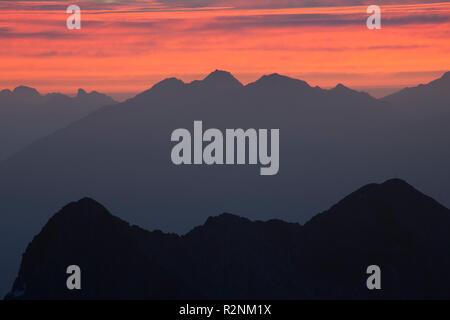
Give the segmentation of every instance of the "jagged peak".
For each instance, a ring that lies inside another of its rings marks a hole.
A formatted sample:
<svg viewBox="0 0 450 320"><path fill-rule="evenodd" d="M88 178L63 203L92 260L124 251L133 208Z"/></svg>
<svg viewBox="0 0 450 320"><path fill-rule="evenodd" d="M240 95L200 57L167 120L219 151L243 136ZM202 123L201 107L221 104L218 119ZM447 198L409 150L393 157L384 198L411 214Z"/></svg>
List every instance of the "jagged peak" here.
<svg viewBox="0 0 450 320"><path fill-rule="evenodd" d="M152 89L145 91L147 92L152 91L167 90L171 90L186 86L185 85L185 83L181 80L174 77L170 77L163 80L157 83L150 88Z"/></svg>
<svg viewBox="0 0 450 320"><path fill-rule="evenodd" d="M65 223L70 222L86 220L101 220L115 217L101 204L95 200L89 197L85 197L77 201L72 202L66 205L51 218L51 221L64 221Z"/></svg>
<svg viewBox="0 0 450 320"><path fill-rule="evenodd" d="M207 87L209 89L217 90L226 89L230 89L239 88L243 86L230 72L220 70L216 70L211 73L202 80L195 80L188 84L190 87L197 88L203 88Z"/></svg>
<svg viewBox="0 0 450 320"><path fill-rule="evenodd" d="M364 186L360 188L345 198L350 198L356 195L357 196L364 194L368 191L377 193L382 192L389 190L394 190L397 192L405 192L403 191L421 193L415 189L409 184L406 181L399 178L392 178L387 180L382 183L371 183Z"/></svg>
<svg viewBox="0 0 450 320"><path fill-rule="evenodd" d="M213 224L227 224L245 221L250 222L251 221L247 219L240 216L228 213L222 213L221 215L208 217L204 225L205 226Z"/></svg>
<svg viewBox="0 0 450 320"><path fill-rule="evenodd" d="M431 98L435 101L443 98L448 100L448 96L444 94L447 93L450 88L450 71L446 71L441 77L431 81L425 84L420 84L416 86L410 87L406 87L398 91L384 97L382 99L387 101L398 102L403 102L412 103L420 101L427 100ZM434 92L438 89L439 93Z"/></svg>
<svg viewBox="0 0 450 320"><path fill-rule="evenodd" d="M80 88L79 88L77 92L77 96L79 96L77 97L87 95L87 93L84 89Z"/></svg>
<svg viewBox="0 0 450 320"><path fill-rule="evenodd" d="M410 188L414 188L404 180L399 178L391 178L382 183L381 186L393 186L400 187L405 188L403 187Z"/></svg>
<svg viewBox="0 0 450 320"><path fill-rule="evenodd" d="M421 84L417 87L425 88L429 87L446 88L450 86L450 72L445 72L441 77L436 79L432 81L427 84Z"/></svg>
<svg viewBox="0 0 450 320"><path fill-rule="evenodd" d="M346 86L341 83L338 83L335 87L330 89L329 92L342 93L361 93L359 92L354 90Z"/></svg>
<svg viewBox="0 0 450 320"><path fill-rule="evenodd" d="M338 83L335 87L328 90L327 91L332 94L336 94L349 97L355 97L362 98L368 100L373 100L374 98L369 94L367 92L359 91L352 89L346 86L341 83Z"/></svg>
<svg viewBox="0 0 450 320"><path fill-rule="evenodd" d="M314 216L314 217L304 225L311 228L311 225L321 224L330 228L335 228L341 223L353 224L358 223L370 223L367 221L378 221L381 223L387 219L397 219L397 221L410 225L413 221L418 225L428 218L432 219L439 216L430 216L432 210L435 215L440 215L445 212L450 211L430 197L421 192L402 179L397 178L393 178L380 183L371 183L364 186L351 193L327 210Z"/></svg>
<svg viewBox="0 0 450 320"><path fill-rule="evenodd" d="M106 210L101 204L92 198L88 197L84 197L77 201L75 201L70 203L61 210L62 211L63 211L68 208L76 208L85 209L89 207L94 207L98 209Z"/></svg>
<svg viewBox="0 0 450 320"><path fill-rule="evenodd" d="M442 75L440 79L445 80L450 80L450 71L445 72L443 75Z"/></svg>
<svg viewBox="0 0 450 320"><path fill-rule="evenodd" d="M278 73L271 73L273 74L264 75L258 80L257 79L257 83L259 81L276 80L299 80L287 76L281 75Z"/></svg>
<svg viewBox="0 0 450 320"><path fill-rule="evenodd" d="M101 204L92 198L88 197L84 197L79 200L73 203L81 205L91 205L102 206Z"/></svg>
<svg viewBox="0 0 450 320"><path fill-rule="evenodd" d="M341 83L338 83L334 88L330 89L330 91L335 92L353 93L367 95L369 95L365 92L363 92L352 89L346 86Z"/></svg>
<svg viewBox="0 0 450 320"><path fill-rule="evenodd" d="M216 84L222 86L228 86L226 87L233 86L239 87L243 86L241 82L234 77L230 72L216 69L216 70L212 72L201 81L201 82L206 83L211 83Z"/></svg>
<svg viewBox="0 0 450 320"><path fill-rule="evenodd" d="M219 79L236 79L230 72L222 70L216 69L216 70L207 75L203 80L204 81L209 81Z"/></svg>
<svg viewBox="0 0 450 320"><path fill-rule="evenodd" d="M170 94L174 94L173 90L178 90L176 89L184 88L186 85L183 81L174 77L170 77L160 81L153 85L151 88L144 91L140 93L133 98L131 99L141 99L150 96L155 93L161 93L165 95Z"/></svg>
<svg viewBox="0 0 450 320"><path fill-rule="evenodd" d="M58 92L51 92L46 94L45 93L45 97L59 97L70 98L66 95Z"/></svg>

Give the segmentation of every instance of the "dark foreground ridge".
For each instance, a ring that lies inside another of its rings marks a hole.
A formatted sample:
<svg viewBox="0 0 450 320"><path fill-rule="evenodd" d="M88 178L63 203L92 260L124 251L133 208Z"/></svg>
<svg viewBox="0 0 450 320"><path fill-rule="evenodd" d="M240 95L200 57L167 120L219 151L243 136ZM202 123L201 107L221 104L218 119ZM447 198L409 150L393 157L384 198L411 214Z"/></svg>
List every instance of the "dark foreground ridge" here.
<svg viewBox="0 0 450 320"><path fill-rule="evenodd" d="M129 224L110 214L102 205L88 198L69 204L53 216L29 245L24 254L18 276L7 299L322 299L341 298L360 299L425 298L450 298L450 255L450 210L415 189L402 180L393 179L381 184L368 184L348 196L328 210L318 215L303 226L278 220L263 222L250 220L230 214L210 218L201 226L182 236L155 231L150 232ZM80 266L82 273L82 290L68 290L66 286L66 267L74 264ZM366 268L373 264L380 266L382 290L368 290Z"/></svg>

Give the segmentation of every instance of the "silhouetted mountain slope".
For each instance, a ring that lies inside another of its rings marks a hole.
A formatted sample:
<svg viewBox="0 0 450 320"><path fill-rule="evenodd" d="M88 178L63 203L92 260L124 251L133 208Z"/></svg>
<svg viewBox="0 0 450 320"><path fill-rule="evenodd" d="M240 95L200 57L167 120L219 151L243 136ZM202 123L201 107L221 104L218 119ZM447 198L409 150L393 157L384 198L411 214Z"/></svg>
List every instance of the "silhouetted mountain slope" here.
<svg viewBox="0 0 450 320"><path fill-rule="evenodd" d="M0 160L2 160L31 143L46 135L58 130L96 110L103 106L116 103L115 101L106 95L95 92L87 93L82 89L79 90L77 96L71 97L58 93L53 93L41 95L36 89L24 86L19 86L12 91L8 90L4 90L0 92Z"/></svg>
<svg viewBox="0 0 450 320"><path fill-rule="evenodd" d="M297 90L311 90L312 88L307 82L297 79L292 78L275 73L273 74L263 76L255 82L248 84L248 87L253 87L265 89L269 89L270 91L279 90L288 90L292 89Z"/></svg>
<svg viewBox="0 0 450 320"><path fill-rule="evenodd" d="M250 220L229 214L208 218L205 224L195 228L184 236L163 233L159 231L149 232L129 224L109 214L105 208L93 200L85 199L69 204L51 218L42 230L29 245L23 257L19 274L7 299L86 299L119 298L158 299L163 298L260 299L397 298L450 298L448 267L450 260L446 253L450 248L450 211L401 180L393 179L381 184L368 185L351 194L328 210L318 215L303 226L276 220L264 222ZM68 291L65 286L67 276L64 271L71 264L80 265L82 272L82 291ZM381 266L382 291L371 291L366 288L366 268L373 264Z"/></svg>
<svg viewBox="0 0 450 320"><path fill-rule="evenodd" d="M79 89L76 97L70 97L66 95L58 93L49 93L45 95L41 95L36 89L25 86L18 86L12 91L6 89L1 91L0 98L1 106L2 108L15 107L29 107L32 105L42 109L46 107L58 107L61 109L73 107L86 108L91 108L96 105L100 105L115 104L114 100L106 95L93 91L89 93L82 89ZM55 103L62 99L70 104L66 105L54 106ZM81 102L87 103L89 105L80 105ZM26 106L22 104L26 102Z"/></svg>
<svg viewBox="0 0 450 320"><path fill-rule="evenodd" d="M30 145L0 164L0 220L0 279L12 277L19 259L18 252L48 218L48 214L72 200L88 194L127 220L144 227L184 233L202 222L213 212L237 212L251 219L279 219L303 223L366 181L382 181L391 176L403 177L447 206L450 202L450 148L450 113L440 112L445 108L416 107L414 113L401 106L378 100L340 85L330 91L310 86L306 82L275 74L264 76L255 82L243 86L229 73L217 71L201 80L188 83L175 79L166 79L139 95L122 103L103 108ZM171 150L175 143L170 141L171 133L177 128L186 128L192 132L194 120L202 120L204 129L217 128L223 131L230 128L280 129L280 170L276 176L259 176L259 165L191 165L175 166L170 159ZM0 291L5 292L7 281L1 280Z"/></svg>
<svg viewBox="0 0 450 320"><path fill-rule="evenodd" d="M405 88L397 92L387 96L382 99L391 103L400 104L407 106L421 106L425 108L435 108L443 106L449 111L450 105L450 71L443 74L441 78L432 81L427 84L421 84L415 87L409 88Z"/></svg>

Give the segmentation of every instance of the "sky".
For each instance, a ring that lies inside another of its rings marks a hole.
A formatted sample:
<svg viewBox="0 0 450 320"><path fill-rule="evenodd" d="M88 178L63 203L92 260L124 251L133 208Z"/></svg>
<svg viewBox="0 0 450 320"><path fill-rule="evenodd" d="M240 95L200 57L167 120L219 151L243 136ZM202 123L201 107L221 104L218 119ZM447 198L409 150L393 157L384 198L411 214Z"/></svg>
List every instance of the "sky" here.
<svg viewBox="0 0 450 320"><path fill-rule="evenodd" d="M200 79L216 69L229 71L245 84L256 80L264 74L277 73L305 80L311 85L329 88L339 83L380 96L402 87L431 81L450 69L450 2L374 0L369 2L361 0L204 0L40 1L0 1L0 89L12 89L19 85L33 86L42 93L55 92L74 94L78 88L103 92L121 100L147 89L157 82L168 77L176 77L185 81ZM81 30L69 30L66 26L66 8L73 3L81 7ZM366 25L367 7L374 4L381 7L381 30L369 30Z"/></svg>

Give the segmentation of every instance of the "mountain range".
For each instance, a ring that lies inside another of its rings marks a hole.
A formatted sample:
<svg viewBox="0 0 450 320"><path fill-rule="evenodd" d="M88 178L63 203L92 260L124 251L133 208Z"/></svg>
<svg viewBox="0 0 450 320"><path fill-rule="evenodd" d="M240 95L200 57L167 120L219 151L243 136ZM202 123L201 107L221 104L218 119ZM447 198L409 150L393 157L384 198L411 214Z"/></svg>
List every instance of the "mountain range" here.
<svg viewBox="0 0 450 320"><path fill-rule="evenodd" d="M277 74L267 75L252 83L243 85L228 72L215 71L204 79L187 83L174 78L166 79L133 98L121 103L103 107L55 132L37 140L0 163L0 292L5 292L18 266L21 252L32 235L37 233L50 214L70 201L88 196L100 202L124 219L144 227L183 234L215 212L236 212L253 220L281 219L285 221L303 223L368 181L380 182L395 176L403 178L444 205L450 207L450 148L450 92L449 73L434 81L381 99L348 88L341 84L329 90L311 86L306 82ZM205 128L251 128L280 129L280 170L276 176L259 176L259 166L174 166L169 157L173 144L170 140L171 133L178 128L192 129L194 120L202 120Z"/></svg>
<svg viewBox="0 0 450 320"><path fill-rule="evenodd" d="M352 193L327 210L315 216L304 225L277 220L255 221L227 213L208 218L205 223L182 236L155 231L148 231L128 223L110 214L108 210L93 199L87 198L68 204L52 217L28 246L24 254L18 275L6 299L446 299L450 298L449 277L450 259L447 253L450 248L450 210L446 208L400 179L392 179L380 184L369 184ZM81 268L81 290L68 290L66 286L66 267L75 264ZM381 290L368 290L366 268L371 265L378 265L381 271Z"/></svg>
<svg viewBox="0 0 450 320"><path fill-rule="evenodd" d="M445 72L441 78L434 80L427 84L421 84L416 87L406 88L385 97L382 100L395 104L405 104L409 106L413 105L417 106L424 105L430 107L448 106L449 102L449 96L448 89L450 85L450 72Z"/></svg>
<svg viewBox="0 0 450 320"><path fill-rule="evenodd" d="M75 97L71 97L58 93L54 93L41 95L36 89L24 86L20 86L11 91L7 89L0 91L0 161L6 158L30 144L34 141L67 126L72 122L78 120L101 107L116 103L113 99L103 94L94 91L89 93L80 88Z"/></svg>

